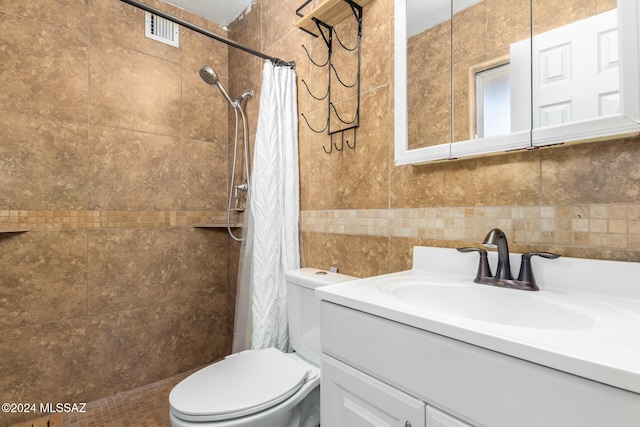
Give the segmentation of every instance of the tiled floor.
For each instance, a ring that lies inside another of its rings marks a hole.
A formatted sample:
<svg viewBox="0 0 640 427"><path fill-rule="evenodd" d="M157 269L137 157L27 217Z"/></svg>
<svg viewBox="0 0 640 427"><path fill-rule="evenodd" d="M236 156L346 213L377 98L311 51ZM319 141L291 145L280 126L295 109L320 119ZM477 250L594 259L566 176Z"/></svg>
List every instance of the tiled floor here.
<svg viewBox="0 0 640 427"><path fill-rule="evenodd" d="M173 386L194 371L190 371L164 380L111 396L92 402L87 403L84 413L65 413L63 417L63 427L170 427L168 396Z"/></svg>
<svg viewBox="0 0 640 427"><path fill-rule="evenodd" d="M107 397L87 404L86 413L65 414L63 427L170 427L168 397L171 390L176 384L192 372L188 372L154 383L112 396Z"/></svg>

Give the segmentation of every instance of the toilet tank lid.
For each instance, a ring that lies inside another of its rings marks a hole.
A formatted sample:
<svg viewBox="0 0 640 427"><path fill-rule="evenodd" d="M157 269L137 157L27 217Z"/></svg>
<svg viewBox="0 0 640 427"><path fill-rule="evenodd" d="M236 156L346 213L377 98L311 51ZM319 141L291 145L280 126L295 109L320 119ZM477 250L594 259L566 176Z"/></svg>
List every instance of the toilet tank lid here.
<svg viewBox="0 0 640 427"><path fill-rule="evenodd" d="M290 270L285 273L285 277L286 281L311 289L314 289L318 287L349 281L357 279L357 277L347 275L339 273L334 273L314 268L302 268L300 269Z"/></svg>

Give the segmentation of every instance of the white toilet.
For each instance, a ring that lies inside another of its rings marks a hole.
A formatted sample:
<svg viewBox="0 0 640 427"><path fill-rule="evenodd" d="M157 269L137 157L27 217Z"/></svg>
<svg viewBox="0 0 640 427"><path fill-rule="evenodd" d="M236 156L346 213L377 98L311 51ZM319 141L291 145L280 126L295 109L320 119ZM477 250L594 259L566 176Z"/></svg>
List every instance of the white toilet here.
<svg viewBox="0 0 640 427"><path fill-rule="evenodd" d="M249 350L231 355L190 375L174 387L169 396L171 425L175 427L314 427L320 426L320 301L315 298L314 291L316 287L352 280L354 277L336 273L330 273L312 268L305 268L286 272L287 292L287 307L289 326L289 339L294 353L284 353L275 349Z"/></svg>

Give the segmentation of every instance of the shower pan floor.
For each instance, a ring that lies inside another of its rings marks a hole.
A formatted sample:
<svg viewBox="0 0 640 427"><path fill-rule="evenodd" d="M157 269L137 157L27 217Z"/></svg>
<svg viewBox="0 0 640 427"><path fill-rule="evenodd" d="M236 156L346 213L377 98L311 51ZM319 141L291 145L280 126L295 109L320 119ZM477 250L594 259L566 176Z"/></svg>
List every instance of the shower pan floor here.
<svg viewBox="0 0 640 427"><path fill-rule="evenodd" d="M63 413L62 427L170 427L168 397L171 390L175 385L196 370L192 370L157 382L88 403L83 413ZM19 427L32 424L26 423L19 423L11 427ZM48 425L46 424L34 424L35 425Z"/></svg>

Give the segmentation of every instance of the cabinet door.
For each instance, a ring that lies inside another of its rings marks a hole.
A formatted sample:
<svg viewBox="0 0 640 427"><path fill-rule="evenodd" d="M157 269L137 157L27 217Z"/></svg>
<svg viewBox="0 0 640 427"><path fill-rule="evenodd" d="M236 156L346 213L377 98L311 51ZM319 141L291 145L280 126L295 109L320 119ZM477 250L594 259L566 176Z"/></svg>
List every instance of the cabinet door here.
<svg viewBox="0 0 640 427"><path fill-rule="evenodd" d="M427 406L426 427L472 427L471 425L464 422L454 417L431 406Z"/></svg>
<svg viewBox="0 0 640 427"><path fill-rule="evenodd" d="M328 356L323 355L321 373L321 424L333 427L425 427L425 403Z"/></svg>

